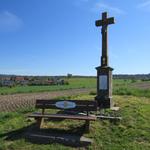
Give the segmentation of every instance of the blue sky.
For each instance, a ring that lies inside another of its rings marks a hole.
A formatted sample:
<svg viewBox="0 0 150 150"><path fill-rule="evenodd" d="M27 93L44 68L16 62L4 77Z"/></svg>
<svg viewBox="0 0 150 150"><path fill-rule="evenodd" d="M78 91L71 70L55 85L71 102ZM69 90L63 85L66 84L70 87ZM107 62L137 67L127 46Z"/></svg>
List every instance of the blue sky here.
<svg viewBox="0 0 150 150"><path fill-rule="evenodd" d="M129 74L150 73L149 67L150 63L150 0L92 0L0 0L0 50L1 54L0 69L0 74L40 75L65 75L70 72L74 75L96 75L95 67L100 66L101 46L101 28L95 27L95 20L101 19L101 13L106 10L109 14L109 17L115 17L116 24L109 26L109 65L114 68L114 74Z"/></svg>

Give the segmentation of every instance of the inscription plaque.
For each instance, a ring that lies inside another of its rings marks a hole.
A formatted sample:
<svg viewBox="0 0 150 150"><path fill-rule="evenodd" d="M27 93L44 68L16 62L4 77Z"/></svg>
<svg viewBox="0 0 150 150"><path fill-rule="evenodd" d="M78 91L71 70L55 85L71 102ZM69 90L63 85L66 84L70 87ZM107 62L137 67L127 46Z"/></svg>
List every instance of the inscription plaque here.
<svg viewBox="0 0 150 150"><path fill-rule="evenodd" d="M100 75L99 78L99 86L100 90L107 90L107 75Z"/></svg>

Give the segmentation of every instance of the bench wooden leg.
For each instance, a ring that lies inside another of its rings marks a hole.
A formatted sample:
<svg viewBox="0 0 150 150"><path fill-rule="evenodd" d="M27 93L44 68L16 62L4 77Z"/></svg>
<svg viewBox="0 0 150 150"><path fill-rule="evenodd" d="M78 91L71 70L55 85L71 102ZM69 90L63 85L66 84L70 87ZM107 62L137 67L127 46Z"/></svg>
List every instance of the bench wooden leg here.
<svg viewBox="0 0 150 150"><path fill-rule="evenodd" d="M85 125L85 131L88 133L89 132L90 122L89 120L86 120Z"/></svg>
<svg viewBox="0 0 150 150"><path fill-rule="evenodd" d="M44 118L36 118L36 120L37 128L40 129L41 128L44 121Z"/></svg>

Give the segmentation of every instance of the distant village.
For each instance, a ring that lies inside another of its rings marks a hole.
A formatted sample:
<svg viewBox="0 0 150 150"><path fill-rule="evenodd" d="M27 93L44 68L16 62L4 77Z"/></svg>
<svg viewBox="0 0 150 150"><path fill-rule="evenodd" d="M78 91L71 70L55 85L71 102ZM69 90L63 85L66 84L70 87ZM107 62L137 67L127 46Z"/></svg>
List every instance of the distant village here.
<svg viewBox="0 0 150 150"><path fill-rule="evenodd" d="M22 86L26 86L29 85L27 86L35 85L33 86L49 85L68 85L69 83L68 81L60 77L49 77L33 76L14 76L8 75L4 76L6 75L1 75L0 78L0 86L3 87L10 87L19 86L17 85Z"/></svg>
<svg viewBox="0 0 150 150"><path fill-rule="evenodd" d="M77 75L67 74L67 76L26 76L8 75L4 75L0 74L0 86L3 87L11 87L19 85L20 86L29 86L33 85L37 86L44 85L67 85L69 84L68 79L73 77L74 78L96 78L96 76L83 76ZM150 74L137 74L133 75L123 74L116 74L118 75L113 75L113 79L131 79L135 80L150 81Z"/></svg>

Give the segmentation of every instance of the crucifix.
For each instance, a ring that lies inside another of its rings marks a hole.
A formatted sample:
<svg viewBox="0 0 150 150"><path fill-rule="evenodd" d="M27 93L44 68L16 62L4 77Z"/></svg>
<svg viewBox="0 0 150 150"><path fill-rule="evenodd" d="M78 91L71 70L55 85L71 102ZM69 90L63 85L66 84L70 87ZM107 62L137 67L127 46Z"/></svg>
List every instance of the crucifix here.
<svg viewBox="0 0 150 150"><path fill-rule="evenodd" d="M107 18L107 12L103 12L105 13L102 13L102 20L97 20L95 24L97 27L102 26L101 32L102 34L102 51L101 62L101 66L108 66L108 38L107 31L108 25L113 24L114 24L114 19L113 17L109 18Z"/></svg>
<svg viewBox="0 0 150 150"><path fill-rule="evenodd" d="M109 18L107 18L107 12L103 12L105 13L102 13L102 20L97 20L95 23L96 26L98 27L102 26L101 32L102 36L102 51L101 62L101 66L97 67L97 97L96 95L95 99L98 103L99 108L108 108L112 107L113 103L112 102L112 72L113 68L109 67L108 60L108 34L107 36L108 25L113 24L114 24L114 19L113 17Z"/></svg>

